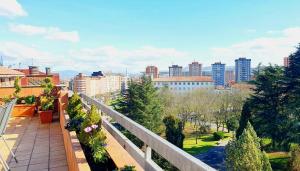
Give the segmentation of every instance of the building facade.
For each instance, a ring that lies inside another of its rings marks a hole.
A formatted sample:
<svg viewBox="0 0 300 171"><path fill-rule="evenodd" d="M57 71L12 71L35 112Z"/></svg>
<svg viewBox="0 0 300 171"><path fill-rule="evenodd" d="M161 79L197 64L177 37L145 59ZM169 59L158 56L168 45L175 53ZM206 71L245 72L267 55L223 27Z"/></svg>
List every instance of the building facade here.
<svg viewBox="0 0 300 171"><path fill-rule="evenodd" d="M202 74L202 64L201 64L197 62L191 62L193 63L189 64L189 76L201 76Z"/></svg>
<svg viewBox="0 0 300 171"><path fill-rule="evenodd" d="M60 77L58 73L54 73L50 71L52 70L48 67L45 68L45 72L41 72L37 66L29 66L29 68L27 69L13 69L20 72L21 72L25 74L25 76L21 78L21 86L41 86L45 78L50 78L52 82L55 86L60 84Z"/></svg>
<svg viewBox="0 0 300 171"><path fill-rule="evenodd" d="M126 88L126 81L125 77L118 75L95 76L85 76L81 73L79 73L73 80L73 90L78 93L83 93L89 96L101 95L109 93L114 93L122 90L122 88Z"/></svg>
<svg viewBox="0 0 300 171"><path fill-rule="evenodd" d="M159 76L158 68L155 66L147 66L146 69L146 73L145 71L146 76L148 76L152 78L158 78Z"/></svg>
<svg viewBox="0 0 300 171"><path fill-rule="evenodd" d="M193 76L189 77L169 77L159 78L153 79L153 83L156 88L168 87L170 91L189 91L197 89L206 88L213 88L214 86L213 81L211 77L199 76Z"/></svg>
<svg viewBox="0 0 300 171"><path fill-rule="evenodd" d="M233 70L226 70L225 73L225 84L228 85L232 85L235 81L235 75Z"/></svg>
<svg viewBox="0 0 300 171"><path fill-rule="evenodd" d="M250 81L251 79L251 59L244 58L240 58L235 60L235 82L237 83Z"/></svg>
<svg viewBox="0 0 300 171"><path fill-rule="evenodd" d="M289 62L290 64L289 58L290 57L284 57L284 67L289 67Z"/></svg>
<svg viewBox="0 0 300 171"><path fill-rule="evenodd" d="M169 77L178 77L183 75L182 72L182 66L174 65L173 65L169 67Z"/></svg>
<svg viewBox="0 0 300 171"><path fill-rule="evenodd" d="M214 85L217 86L225 86L225 64L222 64L221 62L217 62L213 64L212 65L212 78L214 82Z"/></svg>
<svg viewBox="0 0 300 171"><path fill-rule="evenodd" d="M25 74L21 72L11 69L8 68L3 66L0 66L0 87L14 87L14 83L16 78L18 77L21 78L25 76Z"/></svg>

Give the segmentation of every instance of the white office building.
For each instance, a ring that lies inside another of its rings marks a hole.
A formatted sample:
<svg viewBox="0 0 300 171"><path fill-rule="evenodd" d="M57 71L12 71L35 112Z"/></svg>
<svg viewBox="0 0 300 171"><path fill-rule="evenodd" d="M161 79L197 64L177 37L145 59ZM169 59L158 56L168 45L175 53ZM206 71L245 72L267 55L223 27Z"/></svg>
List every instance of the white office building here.
<svg viewBox="0 0 300 171"><path fill-rule="evenodd" d="M158 88L167 87L171 90L174 91L186 91L204 88L214 88L214 84L212 79L211 77L201 76L192 76L190 77L166 77L153 79L154 86Z"/></svg>

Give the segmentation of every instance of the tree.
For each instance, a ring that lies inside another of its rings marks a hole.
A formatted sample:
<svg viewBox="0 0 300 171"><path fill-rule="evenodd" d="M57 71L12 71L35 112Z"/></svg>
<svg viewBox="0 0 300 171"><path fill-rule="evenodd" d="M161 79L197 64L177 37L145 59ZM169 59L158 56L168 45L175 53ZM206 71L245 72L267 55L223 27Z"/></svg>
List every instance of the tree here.
<svg viewBox="0 0 300 171"><path fill-rule="evenodd" d="M251 103L249 99L244 103L243 107L240 120L239 121L239 127L236 132L236 137L239 138L239 137L243 132L246 127L248 122L249 122L251 116L250 103Z"/></svg>
<svg viewBox="0 0 300 171"><path fill-rule="evenodd" d="M183 133L183 125L180 119L173 117L175 116L170 115L168 116L166 116L163 120L164 125L165 123L166 131L165 129L166 138L167 140L176 146L182 149L183 147L184 134Z"/></svg>
<svg viewBox="0 0 300 171"><path fill-rule="evenodd" d="M272 169L268 159L266 155L260 148L260 140L257 136L253 128L249 122L248 122L246 127L240 137L234 140L229 142L225 149L226 157L226 164L227 170L240 171L240 170L259 171L271 171Z"/></svg>
<svg viewBox="0 0 300 171"><path fill-rule="evenodd" d="M273 147L280 148L286 146L287 142L286 141L288 138L286 133L289 129L289 117L286 112L284 112L282 97L283 97L283 90L282 81L284 77L284 68L279 66L271 66L271 65L259 70L255 74L255 80L251 83L255 85L253 93L247 101L247 104L244 105L244 109L241 116L240 127L237 132L237 136L241 135L244 127L248 120L252 123L258 135L262 137L272 138Z"/></svg>
<svg viewBox="0 0 300 171"><path fill-rule="evenodd" d="M300 68L300 44L299 44L295 53L291 54L289 57L289 65L285 70L284 76L283 83L284 90L283 95L284 96L283 101L284 109L286 114L290 119L288 123L286 124L289 124L289 129L288 127L289 133L288 132L289 137L289 141L300 144L300 137L299 133L300 127Z"/></svg>
<svg viewBox="0 0 300 171"><path fill-rule="evenodd" d="M141 82L136 82L130 81L128 89L125 94L121 94L112 104L114 109L127 116L138 123L144 126L150 130L157 133L161 131L160 130L162 123L163 108L160 100L158 96L158 91L153 85L150 78L142 77Z"/></svg>

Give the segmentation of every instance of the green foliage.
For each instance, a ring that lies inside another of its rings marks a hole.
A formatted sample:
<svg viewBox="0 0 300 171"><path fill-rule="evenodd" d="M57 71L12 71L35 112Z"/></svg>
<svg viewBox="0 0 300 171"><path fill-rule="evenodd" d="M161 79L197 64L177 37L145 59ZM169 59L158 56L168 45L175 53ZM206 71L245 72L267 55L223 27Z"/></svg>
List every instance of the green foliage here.
<svg viewBox="0 0 300 171"><path fill-rule="evenodd" d="M300 169L300 146L298 145L294 147L291 151L291 157L289 162L290 170L295 171L299 171Z"/></svg>
<svg viewBox="0 0 300 171"><path fill-rule="evenodd" d="M19 96L20 91L21 93L21 86L19 84L19 79L20 81L19 77L16 77L15 81L14 79L14 86L15 90L13 96L14 94L14 97L18 98Z"/></svg>
<svg viewBox="0 0 300 171"><path fill-rule="evenodd" d="M24 100L25 100L25 104L34 104L35 102L35 96L33 95L29 96L26 96Z"/></svg>
<svg viewBox="0 0 300 171"><path fill-rule="evenodd" d="M2 99L5 104L10 102L12 99L12 97L10 96L6 96L2 98Z"/></svg>
<svg viewBox="0 0 300 171"><path fill-rule="evenodd" d="M253 128L249 122L248 123L242 134L241 134L239 138L229 142L225 149L226 155L226 164L227 170L240 171L240 170L259 171L272 170L267 155L266 157L265 153L260 150L260 140L257 136Z"/></svg>
<svg viewBox="0 0 300 171"><path fill-rule="evenodd" d="M51 79L47 77L47 78L44 79L41 85L44 89L44 95L49 96L51 95L51 92L53 88L53 85Z"/></svg>
<svg viewBox="0 0 300 171"><path fill-rule="evenodd" d="M175 116L170 115L168 116L166 116L163 120L164 125L165 123L166 131L165 129L166 138L167 140L176 146L182 149L183 147L184 134L183 133L183 125L180 119L173 117Z"/></svg>
<svg viewBox="0 0 300 171"><path fill-rule="evenodd" d="M214 132L213 135L214 140L217 141L218 141L224 138L225 134L224 132L220 131L216 132Z"/></svg>
<svg viewBox="0 0 300 171"><path fill-rule="evenodd" d="M86 113L84 111L83 113L83 108L82 103L80 97L77 93L75 93L69 98L68 103L67 112L70 118L70 120L67 124L66 129L68 129L70 131L74 131L79 132L80 130L81 124L83 121L85 117Z"/></svg>
<svg viewBox="0 0 300 171"><path fill-rule="evenodd" d="M20 97L17 99L17 104L34 104L35 102L35 96L31 95L32 96Z"/></svg>
<svg viewBox="0 0 300 171"><path fill-rule="evenodd" d="M119 112L127 116L133 120L149 129L154 132L159 132L162 124L162 119L163 109L161 105L157 90L153 85L150 79L146 77L142 77L141 82L136 82L130 81L128 89L124 94L122 94L114 101L112 103L113 108Z"/></svg>
<svg viewBox="0 0 300 171"><path fill-rule="evenodd" d="M252 83L254 84L254 94L249 98L244 106L249 108L243 112L240 121L240 126L237 132L237 137L240 136L245 127L245 123L249 121L252 123L257 133L260 137L272 139L272 146L273 150L288 150L289 143L300 143L300 78L300 44L295 52L289 56L290 66L285 68L278 66L269 66L262 69L259 68L257 72L255 72L255 79Z"/></svg>
<svg viewBox="0 0 300 171"><path fill-rule="evenodd" d="M90 137L90 133L87 133L84 129L91 126L92 125L97 125L100 129L101 127L101 118L98 112L96 107L93 105L92 104L91 109L86 115L83 122L82 122L80 131L78 137L81 143L83 143L85 145L90 145L90 144L92 137L91 135Z"/></svg>
<svg viewBox="0 0 300 171"><path fill-rule="evenodd" d="M41 110L44 111L53 110L53 108L54 98L50 96L49 97L47 96L41 96L40 98L41 106Z"/></svg>
<svg viewBox="0 0 300 171"><path fill-rule="evenodd" d="M226 122L226 126L229 131L236 131L237 130L239 126L239 122L238 117L233 116L229 118Z"/></svg>
<svg viewBox="0 0 300 171"><path fill-rule="evenodd" d="M101 163L105 162L108 158L107 152L106 151L104 147L106 146L105 141L106 137L104 133L101 131L97 131L92 137L90 143L89 141L89 146L91 147L93 154L94 162L97 163Z"/></svg>
<svg viewBox="0 0 300 171"><path fill-rule="evenodd" d="M121 171L136 171L135 166L131 166L125 165L124 167L119 170Z"/></svg>
<svg viewBox="0 0 300 171"><path fill-rule="evenodd" d="M97 163L101 163L105 162L108 158L107 151L106 153L105 146L105 142L106 138L105 134L101 131L101 117L99 113L98 114L98 110L93 104L90 111L86 114L86 115L83 122L81 123L80 130L78 135L78 139L79 139L81 143L91 148L93 155L94 161Z"/></svg>

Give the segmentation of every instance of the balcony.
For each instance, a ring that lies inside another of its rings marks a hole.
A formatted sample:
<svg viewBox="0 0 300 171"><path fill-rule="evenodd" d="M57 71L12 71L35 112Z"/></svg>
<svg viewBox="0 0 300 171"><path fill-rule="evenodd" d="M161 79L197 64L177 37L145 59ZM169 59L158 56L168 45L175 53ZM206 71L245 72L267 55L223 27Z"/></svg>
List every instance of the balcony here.
<svg viewBox="0 0 300 171"><path fill-rule="evenodd" d="M67 92L61 91L58 94L58 105L59 119L49 124L41 124L38 116L30 117L11 117L4 136L7 140L9 145L15 153L19 161L17 164L0 140L0 149L2 154L12 170L53 170L88 171L90 168L75 132L73 131L69 132L64 127L68 119L68 115L65 111L68 101ZM83 104L88 111L91 104L95 105L102 113L102 126L107 138L107 143L106 150L113 161L117 168L123 168L125 165L134 166L136 170L163 170L151 159L151 151L153 150L181 170L197 171L202 170L214 170L214 169L197 159L140 125L130 119L98 101L83 94L80 94ZM145 143L145 149L140 149L136 146L127 138L110 122L112 120L121 125ZM0 164L0 170L3 170L3 166Z"/></svg>

